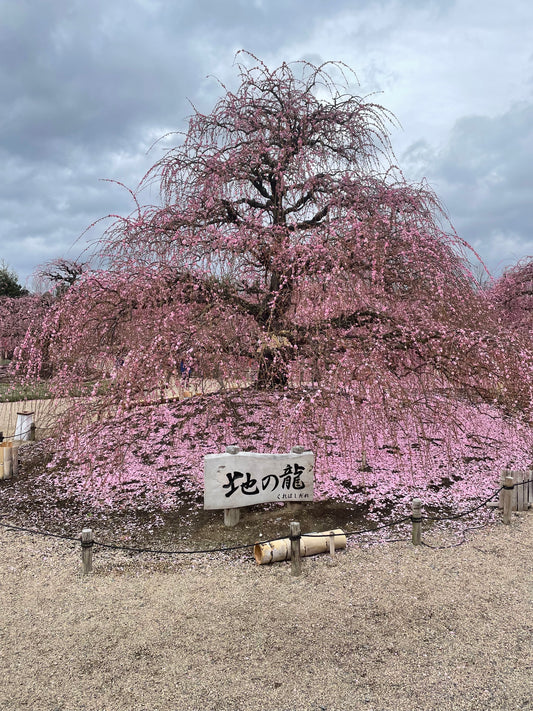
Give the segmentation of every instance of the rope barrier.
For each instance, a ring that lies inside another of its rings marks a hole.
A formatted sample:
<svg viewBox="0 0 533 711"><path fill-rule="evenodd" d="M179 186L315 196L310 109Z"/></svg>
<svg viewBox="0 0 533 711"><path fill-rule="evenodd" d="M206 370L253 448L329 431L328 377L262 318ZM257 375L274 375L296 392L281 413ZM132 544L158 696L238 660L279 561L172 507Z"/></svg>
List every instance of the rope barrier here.
<svg viewBox="0 0 533 711"><path fill-rule="evenodd" d="M106 543L94 540L88 546L99 546L105 548L130 552L143 553L178 555L187 554L195 554L221 552L231 551L253 547L256 543L222 548L184 550L174 551L146 548L138 548ZM56 534L0 522L0 526L8 530L18 531L32 534L78 542L81 542L81 536L71 536L60 534ZM266 544L271 541L265 541Z"/></svg>
<svg viewBox="0 0 533 711"><path fill-rule="evenodd" d="M2 435L0 441L11 440L17 441L20 440L24 442L31 441L25 439L24 436L30 434L35 428L31 427L26 430L22 431L17 435Z"/></svg>
<svg viewBox="0 0 533 711"><path fill-rule="evenodd" d="M138 553L146 553L170 555L206 554L210 553L225 552L250 548L253 548L255 544L247 544L229 547L206 549L197 549L173 551L156 549L119 546L111 544L102 543L94 540L93 545L106 548ZM270 541L266 541L263 543L267 543Z"/></svg>
<svg viewBox="0 0 533 711"><path fill-rule="evenodd" d="M29 533L46 537L50 537L80 542L80 537L76 537L60 534L55 534L13 525L0 522L0 526L7 529L12 530Z"/></svg>
<svg viewBox="0 0 533 711"><path fill-rule="evenodd" d="M514 487L523 486L527 484L533 483L533 479L528 479L530 480L525 480L514 484Z"/></svg>
<svg viewBox="0 0 533 711"><path fill-rule="evenodd" d="M315 533L301 534L307 537L319 537L317 538L336 536L342 536L349 537L357 535L361 535L367 533L371 533L385 528L392 527L411 520L411 516L406 516L402 518L391 522L367 529L362 529L355 531L343 533L326 532L324 533Z"/></svg>
<svg viewBox="0 0 533 711"><path fill-rule="evenodd" d="M461 533L463 534L462 540L456 543L450 545L438 546L434 546L429 544L422 540L421 543L422 546L429 548L433 550L442 550L451 548L458 547L466 543L466 532L473 530L478 530L486 527L489 524L484 524L486 525L465 528Z"/></svg>
<svg viewBox="0 0 533 711"><path fill-rule="evenodd" d="M437 522L449 520L456 520L463 517L468 515L478 510L484 506L495 497L506 487L502 486L492 494L492 495L477 506L473 508L459 514L436 518L432 517L422 517L422 520L433 522Z"/></svg>
<svg viewBox="0 0 533 711"><path fill-rule="evenodd" d="M480 509L497 496L506 487L502 486L494 492L491 496L475 507L459 514L436 518L432 517L415 517L408 515L401 518L375 527L342 533L329 532L301 534L307 537L315 537L319 538L341 536L349 537L371 533L408 522L419 522L423 521L436 522L455 520L462 518ZM217 553L222 553L253 548L256 544L265 545L281 539L278 538L241 545L205 549L169 550L123 546L115 544L101 542L96 540L91 542L88 546L99 546L104 548L136 553L146 553L166 555L187 555ZM82 536L71 536L63 534L56 534L0 522L0 526L8 530L18 531L48 537L80 542ZM429 548L440 549L454 547L462 544L463 542L449 546L432 546L422 541L422 545ZM533 479L515 484L517 486L531 483ZM391 539L386 542L400 541L403 539ZM465 528L465 531L483 527Z"/></svg>

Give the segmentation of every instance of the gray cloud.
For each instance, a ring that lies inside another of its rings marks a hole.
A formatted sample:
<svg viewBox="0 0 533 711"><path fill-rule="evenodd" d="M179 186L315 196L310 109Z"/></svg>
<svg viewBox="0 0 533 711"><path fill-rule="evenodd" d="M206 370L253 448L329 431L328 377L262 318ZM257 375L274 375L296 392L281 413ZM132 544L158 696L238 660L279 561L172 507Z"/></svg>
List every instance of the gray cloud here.
<svg viewBox="0 0 533 711"><path fill-rule="evenodd" d="M414 144L403 156L413 175L426 175L446 205L458 232L481 253L493 269L497 270L526 255L533 256L533 174L531 170L531 154L533 143L533 104L524 102L496 117L480 116L462 117L454 126L445 145L439 149L431 148L425 141Z"/></svg>
<svg viewBox="0 0 533 711"><path fill-rule="evenodd" d="M236 83L234 52L245 47L272 66L304 57L316 62L339 58L355 68L361 81L361 91L384 90L378 100L397 114L405 130L392 135L396 147L405 152L406 172L416 177L424 173L444 199L459 230L479 247L492 267L520 256L522 248L532 252L527 231L531 223L529 163L533 149L528 126L532 83L533 12L526 0L511 0L505 8L490 8L481 0L391 0L325 3L321 0L200 0L91 0L47 0L46 4L27 0L0 0L0 255L25 279L39 263L61 256L75 257L84 244L76 240L86 227L107 213L128 213L133 206L126 192L100 179L116 179L134 188L166 144L159 144L146 156L151 143L168 131L183 129L192 110L187 98L201 110L209 110L222 91L217 81L205 77L212 74L231 87ZM526 103L515 105L521 95Z"/></svg>

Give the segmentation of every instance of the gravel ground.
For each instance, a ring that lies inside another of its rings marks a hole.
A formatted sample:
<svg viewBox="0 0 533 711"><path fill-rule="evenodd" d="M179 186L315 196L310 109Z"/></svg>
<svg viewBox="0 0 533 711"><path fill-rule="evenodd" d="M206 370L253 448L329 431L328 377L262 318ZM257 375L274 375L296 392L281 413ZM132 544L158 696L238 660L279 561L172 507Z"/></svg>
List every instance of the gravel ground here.
<svg viewBox="0 0 533 711"><path fill-rule="evenodd" d="M499 523L469 533L464 545L437 550L404 542L350 545L332 561L327 555L304 559L302 576L291 578L289 562L257 567L249 554L172 557L136 555L100 548L95 550L93 574L80 576L80 544L0 528L0 710L5 711L238 711L325 711L516 710L533 708L533 654L532 577L533 513L515 514L509 527ZM434 545L453 545L456 534L441 532L426 537Z"/></svg>

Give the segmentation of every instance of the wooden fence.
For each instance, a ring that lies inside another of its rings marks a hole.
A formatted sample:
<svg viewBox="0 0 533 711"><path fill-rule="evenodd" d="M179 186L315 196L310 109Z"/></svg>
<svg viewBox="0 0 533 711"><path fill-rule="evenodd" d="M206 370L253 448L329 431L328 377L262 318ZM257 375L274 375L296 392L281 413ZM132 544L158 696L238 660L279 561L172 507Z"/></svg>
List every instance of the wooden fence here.
<svg viewBox="0 0 533 711"><path fill-rule="evenodd" d="M509 476L513 478L513 488L511 492L511 499L510 506L512 511L525 511L533 507L533 470L503 470L500 482L500 486L505 487L505 479ZM505 488L499 494L498 508L504 509L504 500Z"/></svg>

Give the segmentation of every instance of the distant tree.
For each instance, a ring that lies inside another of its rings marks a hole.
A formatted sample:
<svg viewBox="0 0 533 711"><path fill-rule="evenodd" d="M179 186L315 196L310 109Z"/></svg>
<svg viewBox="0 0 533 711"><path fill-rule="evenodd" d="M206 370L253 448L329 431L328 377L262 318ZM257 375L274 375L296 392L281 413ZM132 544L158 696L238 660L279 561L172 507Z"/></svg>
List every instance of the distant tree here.
<svg viewBox="0 0 533 711"><path fill-rule="evenodd" d="M522 260L514 266L507 269L500 278L494 281L490 288L490 296L500 313L502 318L508 325L513 326L521 330L531 338L533 331L533 258L530 257Z"/></svg>
<svg viewBox="0 0 533 711"><path fill-rule="evenodd" d="M21 286L18 280L16 273L8 267L8 266L3 259L0 263L0 296L15 297L25 296L29 293L28 290Z"/></svg>
<svg viewBox="0 0 533 711"><path fill-rule="evenodd" d="M60 258L48 263L39 269L38 274L41 280L45 280L52 285L56 295L60 296L65 293L67 289L74 285L79 279L87 267L87 264L73 260L68 260Z"/></svg>
<svg viewBox="0 0 533 711"><path fill-rule="evenodd" d="M520 356L499 336L498 321L483 290L477 289L465 254L475 255L450 227L435 194L425 185L409 185L396 167L387 129L393 118L382 106L349 93L334 78L334 73L349 72L341 63L284 65L272 71L260 62L250 68L239 64L241 83L236 92L227 91L209 114L194 113L181 143L158 161L144 182L160 184L162 203L143 207L137 196L135 213L115 221L101 239L101 257L107 269L83 272L45 318L42 330L26 343L24 367L31 378L38 375L45 362L55 371L57 392L67 392L88 378L105 385L93 403L109 416L141 402L157 402L183 363L228 389L240 384L243 393L257 393L257 409L267 409L283 433L275 442L296 436L313 417L313 447L327 453L326 429L334 427L345 457L342 469L347 478L358 481L357 461L367 433L380 428L394 442L408 417L415 441L422 434L431 414L450 435L465 425L456 406L458 398L475 404L497 403L508 412L530 412L532 391L531 358ZM327 477L328 459L324 453L321 476ZM213 399L205 398L202 408L213 407ZM358 446L348 445L358 431ZM273 442L265 425L265 442Z"/></svg>
<svg viewBox="0 0 533 711"><path fill-rule="evenodd" d="M5 358L11 359L16 351L22 344L30 327L40 330L45 313L50 308L51 300L46 296L42 296L26 294L22 296L13 297L5 296L0 297L0 355Z"/></svg>

